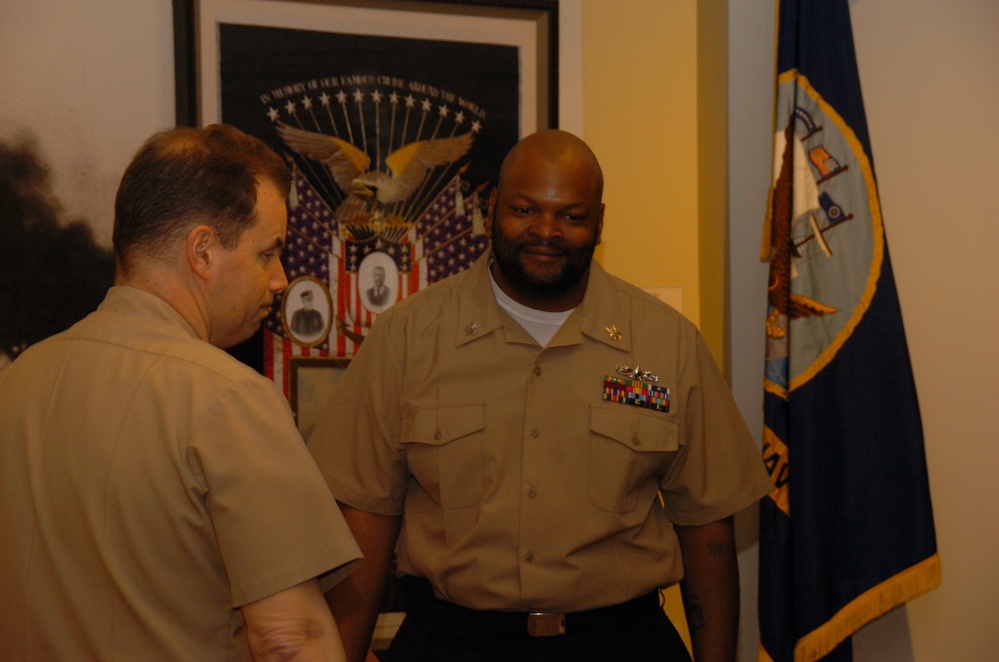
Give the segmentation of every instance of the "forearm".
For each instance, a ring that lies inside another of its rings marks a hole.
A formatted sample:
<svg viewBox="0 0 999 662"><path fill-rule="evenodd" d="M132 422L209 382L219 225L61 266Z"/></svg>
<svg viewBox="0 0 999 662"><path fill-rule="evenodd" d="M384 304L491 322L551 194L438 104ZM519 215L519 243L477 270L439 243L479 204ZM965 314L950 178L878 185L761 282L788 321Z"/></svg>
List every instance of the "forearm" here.
<svg viewBox="0 0 999 662"><path fill-rule="evenodd" d="M360 511L341 504L341 510L364 555L363 559L357 568L325 594L326 601L336 621L346 653L348 662L363 662L367 654L383 597L400 526L400 519L396 517L386 517Z"/></svg>
<svg viewBox="0 0 999 662"><path fill-rule="evenodd" d="M739 609L739 580L732 517L702 526L692 527L676 526L684 564L684 577L680 584L695 660L699 662L730 662L735 660L737 644Z"/></svg>
<svg viewBox="0 0 999 662"><path fill-rule="evenodd" d="M313 579L269 597L246 605L241 608L247 628L247 641L253 659L259 662L282 661L303 661L342 662L346 659L336 625L322 598L316 580Z"/></svg>
<svg viewBox="0 0 999 662"><path fill-rule="evenodd" d="M380 606L380 596L384 593L387 574L380 577L362 580L364 562L354 572L327 592L325 598L330 610L333 614L338 626L348 662L363 662L369 649Z"/></svg>

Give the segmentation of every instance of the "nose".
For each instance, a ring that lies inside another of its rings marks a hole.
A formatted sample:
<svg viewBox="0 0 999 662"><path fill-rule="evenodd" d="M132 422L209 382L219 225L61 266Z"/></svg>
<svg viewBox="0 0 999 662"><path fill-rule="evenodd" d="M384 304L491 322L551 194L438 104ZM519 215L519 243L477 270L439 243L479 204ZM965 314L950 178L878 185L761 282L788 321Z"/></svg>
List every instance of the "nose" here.
<svg viewBox="0 0 999 662"><path fill-rule="evenodd" d="M531 227L531 232L540 239L546 241L559 237L563 234L560 222L556 215L545 212L541 212L536 215Z"/></svg>
<svg viewBox="0 0 999 662"><path fill-rule="evenodd" d="M280 260L275 260L276 266L272 268L270 277L269 286L270 290L276 294L285 290L288 285L288 280L283 265Z"/></svg>

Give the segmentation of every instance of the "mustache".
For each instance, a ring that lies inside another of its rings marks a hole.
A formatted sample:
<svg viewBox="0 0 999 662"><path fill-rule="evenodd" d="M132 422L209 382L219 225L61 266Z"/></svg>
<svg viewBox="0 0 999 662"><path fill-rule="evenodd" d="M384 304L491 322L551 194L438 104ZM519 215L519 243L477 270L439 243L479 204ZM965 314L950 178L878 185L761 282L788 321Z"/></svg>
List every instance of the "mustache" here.
<svg viewBox="0 0 999 662"><path fill-rule="evenodd" d="M552 250L556 250L563 253L568 252L562 241L559 238L558 240L541 240L525 241L518 244L518 250L522 250L526 248L542 248Z"/></svg>

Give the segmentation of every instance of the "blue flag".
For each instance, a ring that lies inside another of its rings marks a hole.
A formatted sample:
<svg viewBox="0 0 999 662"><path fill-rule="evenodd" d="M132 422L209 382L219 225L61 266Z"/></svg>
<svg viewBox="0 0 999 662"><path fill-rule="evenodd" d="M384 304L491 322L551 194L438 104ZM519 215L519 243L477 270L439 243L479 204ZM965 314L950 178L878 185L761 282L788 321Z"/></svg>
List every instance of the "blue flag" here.
<svg viewBox="0 0 999 662"><path fill-rule="evenodd" d="M918 403L883 226L853 44L848 0L779 0L773 171L762 253L770 263L766 326L765 402L763 456L776 488L761 504L759 614L761 633L760 660L852 660L849 637L865 624L941 582Z"/></svg>

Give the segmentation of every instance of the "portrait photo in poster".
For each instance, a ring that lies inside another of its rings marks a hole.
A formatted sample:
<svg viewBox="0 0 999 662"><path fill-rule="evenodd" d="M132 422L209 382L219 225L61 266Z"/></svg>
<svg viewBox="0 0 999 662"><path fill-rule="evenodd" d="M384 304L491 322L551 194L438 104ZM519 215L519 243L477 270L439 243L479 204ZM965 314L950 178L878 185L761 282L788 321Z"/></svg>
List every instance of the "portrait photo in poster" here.
<svg viewBox="0 0 999 662"><path fill-rule="evenodd" d="M290 282L281 299L281 317L284 335L300 345L308 347L315 347L324 342L330 331L332 323L332 302L326 284L313 276L308 275L299 277Z"/></svg>
<svg viewBox="0 0 999 662"><path fill-rule="evenodd" d="M290 393L288 362L294 357L351 357L375 319L396 302L434 282L465 269L489 247L483 219L502 155L524 134L548 125L553 101L538 90L550 87L553 70L545 10L505 18L495 12L505 1L467 3L458 14L438 14L441 3L393 2L394 10L362 8L339 3L247 2L229 0L198 3L195 20L200 27L197 54L202 74L197 83L199 123L225 122L263 139L287 160L293 171L287 243L283 258L289 281L308 277L324 284L330 298L330 327L320 343L301 342L282 315L288 304L278 300L261 333L262 371Z"/></svg>

